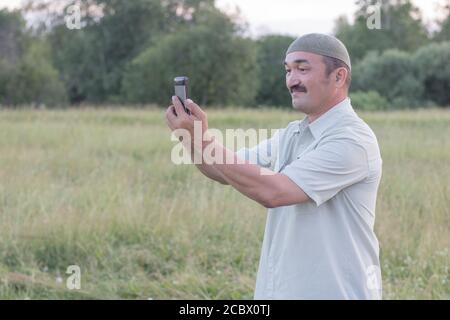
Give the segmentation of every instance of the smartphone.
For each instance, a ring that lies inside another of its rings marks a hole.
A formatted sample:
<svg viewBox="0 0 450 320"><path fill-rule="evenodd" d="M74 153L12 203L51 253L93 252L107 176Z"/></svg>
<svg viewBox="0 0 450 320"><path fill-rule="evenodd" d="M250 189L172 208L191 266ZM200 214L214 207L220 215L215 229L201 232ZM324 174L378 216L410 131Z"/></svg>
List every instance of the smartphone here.
<svg viewBox="0 0 450 320"><path fill-rule="evenodd" d="M184 76L179 76L174 79L174 86L175 94L179 99L181 102L186 113L190 115L191 114L190 110L186 107L185 102L188 96L188 77Z"/></svg>

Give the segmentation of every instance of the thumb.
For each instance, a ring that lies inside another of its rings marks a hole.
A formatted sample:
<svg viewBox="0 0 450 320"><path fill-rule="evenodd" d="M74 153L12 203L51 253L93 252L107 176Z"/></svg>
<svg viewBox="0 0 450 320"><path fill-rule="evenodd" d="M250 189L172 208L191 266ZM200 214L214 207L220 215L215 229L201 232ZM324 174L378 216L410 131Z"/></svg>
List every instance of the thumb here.
<svg viewBox="0 0 450 320"><path fill-rule="evenodd" d="M195 103L190 99L187 99L186 102L187 105L191 111L192 114L202 120L205 120L206 118L206 113Z"/></svg>

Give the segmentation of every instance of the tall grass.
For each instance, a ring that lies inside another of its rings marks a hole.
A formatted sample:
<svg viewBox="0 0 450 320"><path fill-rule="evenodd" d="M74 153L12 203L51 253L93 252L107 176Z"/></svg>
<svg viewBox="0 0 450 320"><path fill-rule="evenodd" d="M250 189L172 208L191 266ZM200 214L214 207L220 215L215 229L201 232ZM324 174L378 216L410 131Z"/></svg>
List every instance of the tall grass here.
<svg viewBox="0 0 450 320"><path fill-rule="evenodd" d="M174 166L170 160L172 143L162 110L85 109L60 111L0 111L0 279L0 299L78 298L185 299L251 299L264 228L266 209L246 198L231 188L207 180L191 165ZM450 112L442 110L361 114L377 134L382 151L383 173L377 205L376 231L381 245L384 297L388 299L450 299L449 271L450 209ZM278 128L299 117L297 113L272 109L229 109L208 111L211 128ZM71 291L65 288L66 268L74 264L81 266L81 291Z"/></svg>

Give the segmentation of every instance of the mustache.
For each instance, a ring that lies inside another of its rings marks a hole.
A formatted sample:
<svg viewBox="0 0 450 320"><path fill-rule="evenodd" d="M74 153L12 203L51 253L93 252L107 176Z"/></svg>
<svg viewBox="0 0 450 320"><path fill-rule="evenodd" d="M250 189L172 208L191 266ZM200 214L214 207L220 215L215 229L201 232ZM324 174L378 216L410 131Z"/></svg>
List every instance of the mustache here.
<svg viewBox="0 0 450 320"><path fill-rule="evenodd" d="M306 93L307 91L306 87L305 87L301 85L295 85L290 88L290 92L292 93L297 92L304 92Z"/></svg>

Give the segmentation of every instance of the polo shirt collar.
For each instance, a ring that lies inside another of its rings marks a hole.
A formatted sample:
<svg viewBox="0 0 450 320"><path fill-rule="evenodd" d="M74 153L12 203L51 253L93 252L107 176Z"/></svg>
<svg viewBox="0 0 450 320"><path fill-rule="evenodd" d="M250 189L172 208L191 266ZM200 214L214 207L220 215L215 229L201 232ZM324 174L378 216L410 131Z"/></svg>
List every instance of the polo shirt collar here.
<svg viewBox="0 0 450 320"><path fill-rule="evenodd" d="M308 125L311 132L315 139L319 138L326 129L333 125L337 123L339 119L342 115L354 112L350 102L350 99L347 97L339 103L334 106L314 121ZM304 120L307 122L308 121L307 116Z"/></svg>

